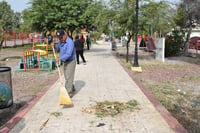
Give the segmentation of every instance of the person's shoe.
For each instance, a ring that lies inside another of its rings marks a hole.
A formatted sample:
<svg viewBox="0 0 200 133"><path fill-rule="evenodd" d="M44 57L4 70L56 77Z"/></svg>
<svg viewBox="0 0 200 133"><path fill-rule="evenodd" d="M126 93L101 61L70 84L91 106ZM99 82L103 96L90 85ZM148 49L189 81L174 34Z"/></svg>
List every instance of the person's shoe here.
<svg viewBox="0 0 200 133"><path fill-rule="evenodd" d="M69 93L69 97L72 98L73 96L73 94L71 93Z"/></svg>
<svg viewBox="0 0 200 133"><path fill-rule="evenodd" d="M72 87L72 92L75 92L76 90L74 84Z"/></svg>

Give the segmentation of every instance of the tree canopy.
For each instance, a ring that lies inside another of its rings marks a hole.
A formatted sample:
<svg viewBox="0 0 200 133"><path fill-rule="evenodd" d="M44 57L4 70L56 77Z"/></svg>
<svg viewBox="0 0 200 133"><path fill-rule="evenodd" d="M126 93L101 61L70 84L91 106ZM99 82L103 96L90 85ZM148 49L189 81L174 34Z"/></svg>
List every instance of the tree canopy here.
<svg viewBox="0 0 200 133"><path fill-rule="evenodd" d="M92 23L91 23L93 19L91 18L95 15L91 16L88 15L89 11L87 11L88 8L90 4L94 5L92 0L83 0L79 1L69 0L32 0L31 2L32 6L31 11L30 9L31 14L33 29L43 31L47 30L50 31L60 28L62 28L66 29L72 33L78 28L80 29L86 27L90 27Z"/></svg>
<svg viewBox="0 0 200 133"><path fill-rule="evenodd" d="M7 2L3 1L1 2L0 3L0 14L1 26L3 30L12 30L13 26L12 28L13 24L13 20L14 12L12 11L10 6Z"/></svg>
<svg viewBox="0 0 200 133"><path fill-rule="evenodd" d="M184 47L183 47L186 54L188 53L189 43L190 35L192 31L192 28L199 25L200 23L200 16L199 12L200 8L200 1L198 0L181 0L181 3L179 4L177 13L174 18L174 20L177 26L178 26L183 29L184 29L187 34L186 40L184 44Z"/></svg>
<svg viewBox="0 0 200 133"><path fill-rule="evenodd" d="M158 2L154 2L150 1L150 3L148 0L141 6L140 17L140 25L144 27L142 27L145 33L147 30L149 33L148 27L149 29L148 25L149 27L150 25L154 32L158 32L159 34L163 36L168 32L170 31L173 25L173 21L172 19L173 13L172 15L174 9L171 7L169 3L164 1Z"/></svg>
<svg viewBox="0 0 200 133"><path fill-rule="evenodd" d="M7 30L6 31L16 30L18 29L20 25L21 15L19 12L14 12L11 8L9 4L5 1L1 1L3 2L0 2L0 46L2 45L3 41L3 31Z"/></svg>

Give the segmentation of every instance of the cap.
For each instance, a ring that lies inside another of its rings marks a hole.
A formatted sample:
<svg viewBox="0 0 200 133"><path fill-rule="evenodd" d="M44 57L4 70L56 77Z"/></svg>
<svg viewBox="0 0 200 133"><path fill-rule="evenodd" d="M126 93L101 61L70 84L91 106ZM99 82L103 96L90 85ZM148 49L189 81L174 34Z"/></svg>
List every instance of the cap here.
<svg viewBox="0 0 200 133"><path fill-rule="evenodd" d="M57 29L56 36L60 39L65 35L65 31L63 29L59 29L58 31Z"/></svg>

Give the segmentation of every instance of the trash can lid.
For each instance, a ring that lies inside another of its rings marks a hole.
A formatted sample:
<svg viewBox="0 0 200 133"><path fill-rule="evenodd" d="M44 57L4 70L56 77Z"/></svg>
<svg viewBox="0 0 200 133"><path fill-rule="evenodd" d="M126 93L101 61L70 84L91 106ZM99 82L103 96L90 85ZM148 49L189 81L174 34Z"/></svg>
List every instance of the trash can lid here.
<svg viewBox="0 0 200 133"><path fill-rule="evenodd" d="M0 72L12 71L11 70L11 68L9 67L0 67Z"/></svg>

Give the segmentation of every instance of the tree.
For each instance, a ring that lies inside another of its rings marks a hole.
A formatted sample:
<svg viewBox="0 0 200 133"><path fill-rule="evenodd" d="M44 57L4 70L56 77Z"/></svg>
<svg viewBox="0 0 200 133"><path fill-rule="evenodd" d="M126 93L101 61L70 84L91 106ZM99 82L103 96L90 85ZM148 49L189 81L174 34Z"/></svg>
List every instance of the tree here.
<svg viewBox="0 0 200 133"><path fill-rule="evenodd" d="M168 32L170 31L173 25L173 19L172 19L174 14L172 14L173 12L171 11L175 11L170 5L170 3L163 1L157 2L146 0L142 6L141 5L140 12L140 25L142 28L145 34L149 34L151 35L153 34L149 32L156 32L156 30L159 34L159 35L163 36ZM151 26L151 30L154 30L152 31L148 30L149 28L149 26Z"/></svg>
<svg viewBox="0 0 200 133"><path fill-rule="evenodd" d="M126 31L129 31L130 33L134 33L134 29L135 15L135 0L125 0L124 4L123 5L123 9L120 13L120 16L118 22L120 25L125 35Z"/></svg>
<svg viewBox="0 0 200 133"><path fill-rule="evenodd" d="M200 16L199 12L200 8L200 1L198 0L182 0L179 6L179 9L176 16L177 16L178 19L177 20L175 19L176 24L177 24L182 28L186 29L186 31L187 35L186 40L183 47L184 47L184 50L187 55L189 46L190 35L192 31L192 27L193 27L195 23L200 23Z"/></svg>
<svg viewBox="0 0 200 133"><path fill-rule="evenodd" d="M12 30L13 26L12 28L13 24L13 14L14 14L12 10L11 9L10 5L7 4L7 2L3 1L1 2L0 3L0 47L1 49L4 40L3 36L4 30Z"/></svg>
<svg viewBox="0 0 200 133"><path fill-rule="evenodd" d="M2 20L0 20L0 50L2 48L3 40L4 42L3 33L3 29L1 25L2 25Z"/></svg>
<svg viewBox="0 0 200 133"><path fill-rule="evenodd" d="M83 15L83 18L87 18L84 20L86 20L87 26L87 30L90 31L99 30L97 31L102 32L106 30L105 25L106 27L108 26L104 24L108 22L106 19L107 19L106 10L103 6L103 5L102 1L96 1L98 2L93 2L89 4L86 10Z"/></svg>
<svg viewBox="0 0 200 133"><path fill-rule="evenodd" d="M69 1L63 0L32 0L31 4L32 4L31 14L33 29L37 30L48 31L46 30L51 31L55 29L62 28L66 29L72 34L77 28L82 29L80 28L88 27L88 24L90 24L90 21L89 16L86 15L85 12L90 3L92 3L92 0L84 0L80 1L68 0Z"/></svg>
<svg viewBox="0 0 200 133"><path fill-rule="evenodd" d="M13 25L12 29L15 30L19 30L21 22L21 18L22 19L21 13L17 12L15 12L13 16Z"/></svg>
<svg viewBox="0 0 200 133"><path fill-rule="evenodd" d="M55 8L51 6L53 6L53 4L56 8L57 4L55 1L49 0L33 0L29 3L33 6L32 7L29 12L24 12L27 13L26 19L28 19L28 21L31 17L33 19L30 21L32 28L32 30L37 31L46 31L50 30L51 31L54 27L53 22L54 24L54 18L56 15L56 11L54 14ZM30 14L30 18L29 16Z"/></svg>
<svg viewBox="0 0 200 133"><path fill-rule="evenodd" d="M7 5L9 4L5 1L1 1L3 2L0 2L0 19L2 22L1 21L1 26L3 30L12 30L13 26L13 17L14 13L11 9L10 5Z"/></svg>
<svg viewBox="0 0 200 133"><path fill-rule="evenodd" d="M186 12L185 13L183 4L180 4L177 10L177 13L174 15L173 20L175 22L176 26L183 27L181 28L185 27L185 22L186 24L185 20Z"/></svg>
<svg viewBox="0 0 200 133"><path fill-rule="evenodd" d="M128 31L128 40L126 46L127 51L126 58L127 63L128 61L129 51L129 47L128 47L130 42L133 37L135 32L135 9L136 1L134 0L127 0L123 1L117 0L118 1L112 0L111 1L111 5L114 6L110 8L114 11L115 11L115 15L113 16L112 14L112 18L114 18L115 24L117 28L118 32L119 30L118 35L124 36ZM120 7L122 8L119 8ZM113 10L114 9L116 10Z"/></svg>
<svg viewBox="0 0 200 133"><path fill-rule="evenodd" d="M31 13L30 9L26 9L22 11L22 23L20 25L20 30L24 32L28 32L32 31L32 22Z"/></svg>

